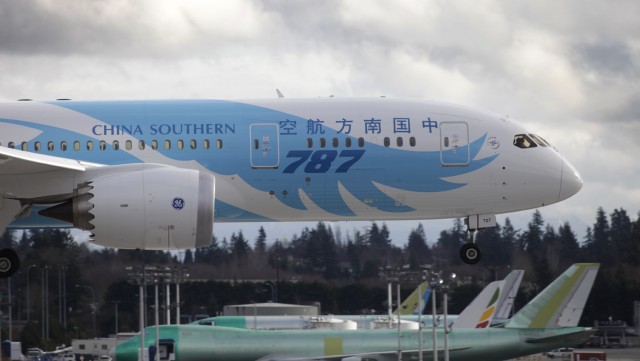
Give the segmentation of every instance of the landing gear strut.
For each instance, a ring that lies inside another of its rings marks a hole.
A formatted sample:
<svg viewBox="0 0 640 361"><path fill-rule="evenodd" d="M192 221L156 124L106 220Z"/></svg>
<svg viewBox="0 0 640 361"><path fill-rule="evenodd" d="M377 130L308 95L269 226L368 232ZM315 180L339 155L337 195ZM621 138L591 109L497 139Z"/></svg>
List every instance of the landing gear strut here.
<svg viewBox="0 0 640 361"><path fill-rule="evenodd" d="M7 278L12 276L19 269L20 265L20 260L15 250L8 248L0 250L0 278Z"/></svg>
<svg viewBox="0 0 640 361"><path fill-rule="evenodd" d="M481 259L482 255L480 249L476 243L475 244L476 238L476 229L469 229L470 237L467 243L462 246L459 253L460 257L464 263L471 265L478 263Z"/></svg>

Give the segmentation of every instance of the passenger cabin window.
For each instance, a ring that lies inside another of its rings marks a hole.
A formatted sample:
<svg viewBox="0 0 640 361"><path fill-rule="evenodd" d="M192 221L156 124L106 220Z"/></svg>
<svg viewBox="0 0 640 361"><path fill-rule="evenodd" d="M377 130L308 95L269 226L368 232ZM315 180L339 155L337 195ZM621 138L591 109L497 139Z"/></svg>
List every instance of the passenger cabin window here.
<svg viewBox="0 0 640 361"><path fill-rule="evenodd" d="M164 146L166 150L170 150L171 148L171 141L169 140L165 140L164 142Z"/></svg>
<svg viewBox="0 0 640 361"><path fill-rule="evenodd" d="M15 149L15 143L13 142L9 142L8 144L8 148Z"/></svg>
<svg viewBox="0 0 640 361"><path fill-rule="evenodd" d="M112 142L112 146L113 150L119 150L119 141L115 140Z"/></svg>
<svg viewBox="0 0 640 361"><path fill-rule="evenodd" d="M208 139L204 139L206 140L203 140L203 148L208 150L209 148L210 150L210 141Z"/></svg>
<svg viewBox="0 0 640 361"><path fill-rule="evenodd" d="M99 149L102 151L106 150L106 141L103 140L99 142Z"/></svg>
<svg viewBox="0 0 640 361"><path fill-rule="evenodd" d="M352 146L352 139L350 138L346 138L345 141L345 145L348 149L349 148Z"/></svg>
<svg viewBox="0 0 640 361"><path fill-rule="evenodd" d="M66 151L67 149L67 142L65 141L61 141L60 148L62 151Z"/></svg>
<svg viewBox="0 0 640 361"><path fill-rule="evenodd" d="M320 146L321 148L325 148L326 144L326 139L324 138L320 138Z"/></svg>
<svg viewBox="0 0 640 361"><path fill-rule="evenodd" d="M387 147L391 146L390 145L390 139L389 137L385 137L383 141L384 142L384 146Z"/></svg>
<svg viewBox="0 0 640 361"><path fill-rule="evenodd" d="M332 145L335 149L336 148L339 146L339 142L338 138L333 138L332 141Z"/></svg>
<svg viewBox="0 0 640 361"><path fill-rule="evenodd" d="M411 147L415 147L416 145L416 138L414 137L410 137L409 142Z"/></svg>
<svg viewBox="0 0 640 361"><path fill-rule="evenodd" d="M154 150L157 150L158 148L158 141L156 140L152 140L151 144L151 148Z"/></svg>
<svg viewBox="0 0 640 361"><path fill-rule="evenodd" d="M143 140L139 140L138 145L139 150L144 150L145 148L145 141Z"/></svg>
<svg viewBox="0 0 640 361"><path fill-rule="evenodd" d="M363 137L359 137L358 140L358 145L360 148L364 147L365 142Z"/></svg>
<svg viewBox="0 0 640 361"><path fill-rule="evenodd" d="M80 149L80 142L78 141L74 141L73 145L73 149L76 151L79 151Z"/></svg>
<svg viewBox="0 0 640 361"><path fill-rule="evenodd" d="M126 140L125 142L125 146L126 150L132 150L133 147L132 142L131 140Z"/></svg>
<svg viewBox="0 0 640 361"><path fill-rule="evenodd" d="M55 145L54 147L54 142L50 141L49 141L47 145L48 152L49 151L54 151Z"/></svg>
<svg viewBox="0 0 640 361"><path fill-rule="evenodd" d="M190 142L190 149L195 150L197 147L197 143L195 139L191 139Z"/></svg>
<svg viewBox="0 0 640 361"><path fill-rule="evenodd" d="M308 148L312 148L313 146L313 139L311 138L307 138L307 142L306 140L307 146Z"/></svg>
<svg viewBox="0 0 640 361"><path fill-rule="evenodd" d="M524 149L536 147L538 146L531 139L528 135L524 134L518 134L514 136L513 144L517 147Z"/></svg>
<svg viewBox="0 0 640 361"><path fill-rule="evenodd" d="M41 143L40 141L36 141L34 144L34 148L36 152L40 152L41 148Z"/></svg>
<svg viewBox="0 0 640 361"><path fill-rule="evenodd" d="M397 137L397 141L396 139L397 145L398 147L402 147L403 145L403 138L401 137Z"/></svg>
<svg viewBox="0 0 640 361"><path fill-rule="evenodd" d="M217 149L221 149L223 145L222 141L221 139L217 139L216 142L216 147Z"/></svg>
<svg viewBox="0 0 640 361"><path fill-rule="evenodd" d="M88 151L92 151L94 147L94 145L93 141L88 141L87 140L86 147Z"/></svg>
<svg viewBox="0 0 640 361"><path fill-rule="evenodd" d="M28 151L28 143L26 142L22 142L21 145L21 149L24 151Z"/></svg>

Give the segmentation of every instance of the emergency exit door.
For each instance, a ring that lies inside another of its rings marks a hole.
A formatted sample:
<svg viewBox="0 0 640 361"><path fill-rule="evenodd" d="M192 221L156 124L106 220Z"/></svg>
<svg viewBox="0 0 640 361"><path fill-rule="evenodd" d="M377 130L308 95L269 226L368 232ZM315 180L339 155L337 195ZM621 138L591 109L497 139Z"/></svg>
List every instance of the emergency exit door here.
<svg viewBox="0 0 640 361"><path fill-rule="evenodd" d="M250 160L252 168L277 168L279 164L279 130L277 124L252 124L250 128L250 137L251 141L250 148Z"/></svg>

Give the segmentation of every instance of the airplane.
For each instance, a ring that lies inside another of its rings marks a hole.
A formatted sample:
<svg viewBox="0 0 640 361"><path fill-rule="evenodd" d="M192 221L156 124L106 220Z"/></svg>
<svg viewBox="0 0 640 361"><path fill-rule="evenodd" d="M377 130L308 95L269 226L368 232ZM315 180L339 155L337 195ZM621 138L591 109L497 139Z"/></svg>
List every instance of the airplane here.
<svg viewBox="0 0 640 361"><path fill-rule="evenodd" d="M201 361L231 360L238 361L270 361L315 360L352 361L370 359L382 361L396 359L400 350L402 357L417 358L421 349L425 360L432 360L432 354L435 348L439 358L443 356L445 328L437 329L435 347L431 335L432 330L351 330L347 331L318 329L301 332L297 330L255 330L225 327L205 327L197 325L165 325L145 329L144 350L154 345L158 341L160 360ZM450 360L454 361L473 360L504 360L543 352L584 342L590 334L589 329L577 325L599 267L598 263L581 263L570 267L516 314L502 328L455 328L446 330ZM141 339L139 334L115 347L110 353L118 361L136 361L141 353Z"/></svg>
<svg viewBox="0 0 640 361"><path fill-rule="evenodd" d="M413 99L332 97L311 99L83 101L66 100L38 101L26 100L0 103L0 233L8 228L72 227L91 232L90 240L106 247L157 250L196 248L211 244L214 222L268 222L291 221L409 220L465 218L470 235L459 251L464 263L476 264L482 256L475 242L475 230L496 225L495 215L541 207L565 200L580 191L583 181L576 169L547 141L507 118L472 108L441 102ZM13 249L0 250L0 276L8 277L19 268L19 258Z"/></svg>
<svg viewBox="0 0 640 361"><path fill-rule="evenodd" d="M192 322L192 324L241 328L278 330L311 329L328 325L332 327L341 327L340 320L344 323L355 322L356 329L370 329L396 327L398 318L387 315L360 315L295 316L291 315L247 316L215 316ZM447 322L457 328L479 328L502 325L508 320L513 304L512 300L516 295L525 271L519 270L513 270L502 281L495 281L486 286L481 292L463 311L460 315L453 314L447 315ZM402 327L419 327L418 322L422 323L423 327L430 327L433 323L433 315L422 315L431 295L431 289L427 288L423 293L423 300L420 311L418 311L418 302L415 302L415 311L410 313L401 313L399 317ZM425 289L427 283L423 282L402 304L411 303L421 289ZM436 315L436 327L444 327L443 315ZM396 317L401 307L393 312ZM507 317L503 316L506 311Z"/></svg>

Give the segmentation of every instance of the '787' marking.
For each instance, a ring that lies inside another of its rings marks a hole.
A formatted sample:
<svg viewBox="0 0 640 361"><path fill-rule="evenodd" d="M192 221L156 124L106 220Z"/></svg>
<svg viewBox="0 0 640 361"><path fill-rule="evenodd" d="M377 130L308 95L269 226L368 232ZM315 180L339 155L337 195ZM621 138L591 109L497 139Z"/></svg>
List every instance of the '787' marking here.
<svg viewBox="0 0 640 361"><path fill-rule="evenodd" d="M339 153L335 150L320 150L316 151L308 150L290 150L286 156L288 158L298 158L283 170L283 173L294 173L302 165L306 163L304 170L305 173L326 173L331 167L336 158L346 158L335 170L336 173L346 173L364 154L366 150L343 150Z"/></svg>

